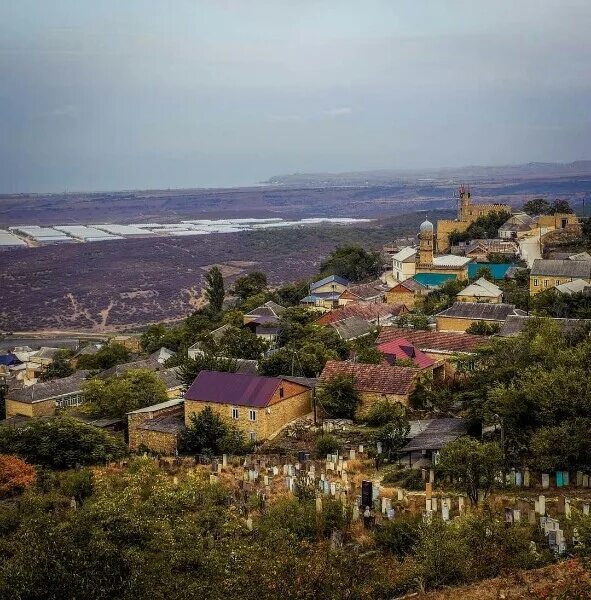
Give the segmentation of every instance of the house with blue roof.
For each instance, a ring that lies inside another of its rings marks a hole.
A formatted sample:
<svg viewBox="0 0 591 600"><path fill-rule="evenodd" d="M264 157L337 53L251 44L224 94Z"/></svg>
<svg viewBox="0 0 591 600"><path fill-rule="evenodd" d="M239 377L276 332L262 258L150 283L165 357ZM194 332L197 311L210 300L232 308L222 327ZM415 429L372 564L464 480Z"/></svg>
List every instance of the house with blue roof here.
<svg viewBox="0 0 591 600"><path fill-rule="evenodd" d="M338 306L339 296L349 287L350 283L346 278L336 275L330 275L311 284L309 295L302 299L301 303L307 306L311 306L330 310Z"/></svg>

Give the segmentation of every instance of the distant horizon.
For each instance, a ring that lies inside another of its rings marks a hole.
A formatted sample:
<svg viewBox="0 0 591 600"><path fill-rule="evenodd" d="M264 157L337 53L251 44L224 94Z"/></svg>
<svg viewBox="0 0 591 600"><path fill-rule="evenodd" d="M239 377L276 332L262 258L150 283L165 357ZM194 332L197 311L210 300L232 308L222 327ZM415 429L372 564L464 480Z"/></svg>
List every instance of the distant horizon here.
<svg viewBox="0 0 591 600"><path fill-rule="evenodd" d="M32 0L0 2L0 78L5 84L0 95L0 189L8 193L61 193L65 190L209 189L251 187L275 174L359 172L390 169L423 170L432 165L496 165L567 161L591 154L591 3L587 0L497 0L493 2L387 0L303 2L299 0L140 0L121 1L55 0L50 4Z"/></svg>
<svg viewBox="0 0 591 600"><path fill-rule="evenodd" d="M438 172L484 169L507 169L537 165L542 166L566 166L589 162L590 169L588 174L591 175L591 158L581 158L570 161L531 161L519 163L493 164L469 164L457 166L440 166L405 168L373 168L361 170L307 171L294 171L269 175L265 181L232 185L204 185L157 187L139 187L103 189L69 189L50 191L45 190L9 191L0 191L0 196L37 195L104 194L158 191L158 192L173 191L208 190L234 190L244 188L249 188L281 186L282 184L269 182L270 179L300 176L310 176L327 175L331 176L348 175L358 175L384 173L416 175L425 174L434 174ZM385 185L376 181L375 185Z"/></svg>

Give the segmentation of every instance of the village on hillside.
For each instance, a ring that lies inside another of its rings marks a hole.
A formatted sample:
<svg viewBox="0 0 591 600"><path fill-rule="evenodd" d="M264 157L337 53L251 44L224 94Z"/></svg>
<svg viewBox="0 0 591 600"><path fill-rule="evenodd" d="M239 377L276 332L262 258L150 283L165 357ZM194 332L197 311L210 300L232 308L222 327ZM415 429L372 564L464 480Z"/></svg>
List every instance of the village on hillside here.
<svg viewBox="0 0 591 600"><path fill-rule="evenodd" d="M371 542L382 554L394 553L402 565L411 551L402 541L410 524L427 523L431 529L485 514L524 542L514 554L526 566L542 566L577 552L591 552L591 397L589 389L591 354L591 221L577 218L566 201L529 200L518 213L508 206L475 204L467 186L459 189L457 219L422 223L412 244L393 243L382 249L340 246L320 263L317 278L270 288L265 274L255 271L228 283L215 265L204 275L206 306L176 325L152 325L142 332L67 341L57 347L15 345L0 355L0 454L13 454L48 469L91 470L97 483L156 468L171 488L222 490L246 533L264 527L277 502L293 502L311 506L315 519L333 519L322 533L336 549ZM432 586L472 580L446 565L433 567L441 576ZM412 590L417 580L400 574L392 589ZM69 494L74 510L83 500L76 491ZM21 480L12 491L19 494L29 485ZM502 563L497 572L514 565Z"/></svg>

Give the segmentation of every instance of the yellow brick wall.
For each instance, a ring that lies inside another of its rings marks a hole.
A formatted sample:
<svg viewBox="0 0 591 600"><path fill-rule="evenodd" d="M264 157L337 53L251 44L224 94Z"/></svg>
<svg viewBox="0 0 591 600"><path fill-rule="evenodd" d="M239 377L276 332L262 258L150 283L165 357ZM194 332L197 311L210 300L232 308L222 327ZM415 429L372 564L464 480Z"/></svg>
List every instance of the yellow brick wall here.
<svg viewBox="0 0 591 600"><path fill-rule="evenodd" d="M249 419L250 407L189 400L185 400L185 424L190 425L191 416L209 407L215 412L245 432L248 437L251 432L255 432L257 440L264 440L272 436L288 423L311 412L312 408L311 401L311 390L302 386L288 382L284 382L283 386L285 398L281 399L277 391L267 408L255 408L256 416L255 422ZM232 408L238 408L238 419L232 419Z"/></svg>
<svg viewBox="0 0 591 600"><path fill-rule="evenodd" d="M386 292L386 302L390 304L397 304L401 303L411 310L414 306L416 301L416 297L414 293L409 291L403 292L392 292L388 291L390 292Z"/></svg>
<svg viewBox="0 0 591 600"><path fill-rule="evenodd" d="M573 281L573 277L562 277L540 276L532 276L530 278L530 284L529 288L531 296L543 291L568 282ZM591 283L591 280L585 280L590 283Z"/></svg>
<svg viewBox="0 0 591 600"><path fill-rule="evenodd" d="M17 415L32 417L51 416L55 415L55 400L49 400L33 403L26 403L13 400L6 398L6 417Z"/></svg>
<svg viewBox="0 0 591 600"><path fill-rule="evenodd" d="M494 304L502 302L502 295L497 297L473 296L467 296L457 295L456 300L460 302L473 302L477 303L479 302L492 303Z"/></svg>
<svg viewBox="0 0 591 600"><path fill-rule="evenodd" d="M361 404L357 412L358 417L365 415L374 404L381 401L386 400L392 403L399 403L405 406L409 406L409 395L383 394L375 392L361 392Z"/></svg>
<svg viewBox="0 0 591 600"><path fill-rule="evenodd" d="M129 445L131 450L136 450L141 446L145 446L155 453L167 455L175 455L177 447L177 434L148 430L139 429L134 432L133 442L130 434Z"/></svg>
<svg viewBox="0 0 591 600"><path fill-rule="evenodd" d="M436 230L436 250L438 253L442 253L448 250L450 246L449 243L449 235L454 231L464 232L470 224L469 222L463 222L455 220L438 220Z"/></svg>
<svg viewBox="0 0 591 600"><path fill-rule="evenodd" d="M458 331L465 332L466 330L471 324L479 321L479 319L463 319L448 317L436 317L436 331ZM502 324L502 321L487 320L486 323L495 323Z"/></svg>
<svg viewBox="0 0 591 600"><path fill-rule="evenodd" d="M328 283L313 290L312 294L333 292L340 293L344 292L347 288L343 285L338 283L332 282L333 283Z"/></svg>

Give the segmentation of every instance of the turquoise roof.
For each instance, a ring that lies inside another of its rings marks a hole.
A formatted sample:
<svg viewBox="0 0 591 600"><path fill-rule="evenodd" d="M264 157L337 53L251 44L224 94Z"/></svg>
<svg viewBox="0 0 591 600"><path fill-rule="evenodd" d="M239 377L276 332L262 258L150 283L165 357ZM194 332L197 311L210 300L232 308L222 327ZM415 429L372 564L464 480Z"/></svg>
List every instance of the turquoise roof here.
<svg viewBox="0 0 591 600"><path fill-rule="evenodd" d="M504 279L505 276L510 267L513 266L512 263L496 263L478 262L468 264L468 274L469 278L474 278L479 268L487 268L491 272L493 279L498 280Z"/></svg>
<svg viewBox="0 0 591 600"><path fill-rule="evenodd" d="M434 273L418 273L412 278L417 282L427 287L439 287L447 281L451 279L456 279L456 275L452 274Z"/></svg>

